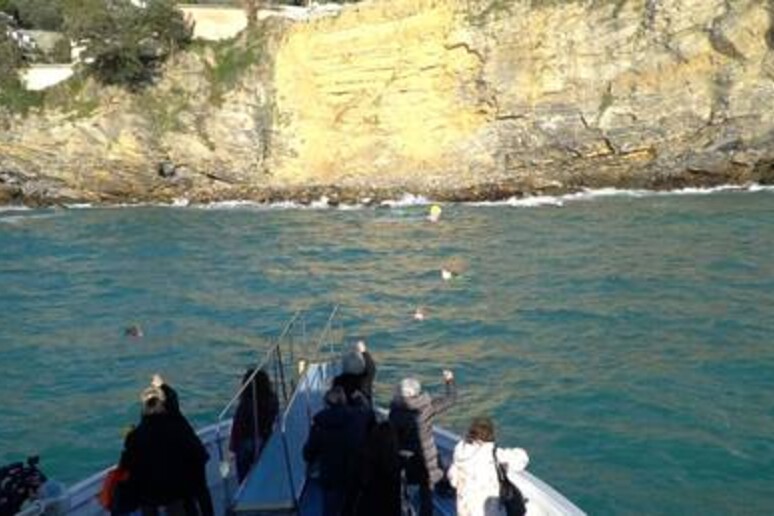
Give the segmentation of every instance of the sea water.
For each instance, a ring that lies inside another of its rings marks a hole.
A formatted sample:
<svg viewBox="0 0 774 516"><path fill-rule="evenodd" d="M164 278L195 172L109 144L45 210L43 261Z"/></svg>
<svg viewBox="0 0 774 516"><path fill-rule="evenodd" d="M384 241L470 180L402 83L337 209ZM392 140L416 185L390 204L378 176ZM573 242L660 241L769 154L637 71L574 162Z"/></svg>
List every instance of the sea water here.
<svg viewBox="0 0 774 516"><path fill-rule="evenodd" d="M441 421L462 434L473 416L485 413L495 418L499 445L525 447L532 458L529 469L591 514L766 514L774 511L774 192L730 192L678 195L615 192L480 205L445 205L440 223L426 222L422 199L411 198L382 209L276 209L240 203L199 207L141 207L29 210L4 209L0 221L0 462L40 453L42 469L51 476L70 484L118 460L125 428L138 420L139 392L157 371L179 390L183 410L198 426L211 423L234 391L245 365L257 361L268 340L296 310L341 305L347 332L365 337L378 363L377 399L387 405L393 384L407 374L417 375L429 391L440 390L442 368L455 370L461 400ZM143 329L143 338L126 337L123 330L136 323ZM439 271L446 266L462 274L444 282ZM425 310L424 322L412 318L418 306Z"/></svg>

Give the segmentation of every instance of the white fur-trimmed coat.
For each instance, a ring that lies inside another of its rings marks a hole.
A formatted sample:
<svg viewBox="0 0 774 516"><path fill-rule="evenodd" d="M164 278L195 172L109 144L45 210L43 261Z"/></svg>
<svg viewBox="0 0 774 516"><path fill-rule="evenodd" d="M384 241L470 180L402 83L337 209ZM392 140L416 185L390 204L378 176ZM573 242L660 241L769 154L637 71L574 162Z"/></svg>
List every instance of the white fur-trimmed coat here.
<svg viewBox="0 0 774 516"><path fill-rule="evenodd" d="M493 455L493 443L476 441L471 444L462 439L454 449L453 462L448 471L448 476L451 484L457 489L457 516L506 516L499 502L499 483ZM529 461L527 453L522 448L514 448L506 449L498 448L497 457L499 462L507 464L508 471L520 471L525 469Z"/></svg>

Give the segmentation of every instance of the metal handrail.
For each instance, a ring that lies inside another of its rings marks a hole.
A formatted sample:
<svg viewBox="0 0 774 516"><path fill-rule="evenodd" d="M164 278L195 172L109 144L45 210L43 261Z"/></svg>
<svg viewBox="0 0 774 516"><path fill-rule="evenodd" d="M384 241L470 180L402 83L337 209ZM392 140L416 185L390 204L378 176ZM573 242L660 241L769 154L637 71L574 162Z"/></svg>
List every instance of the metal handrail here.
<svg viewBox="0 0 774 516"><path fill-rule="evenodd" d="M325 325L321 331L317 341L316 349L318 354L323 346L325 337L327 337L331 330L335 316L337 315L339 308L339 304L335 305L330 314ZM289 412L289 410L295 399L298 393L295 390L291 395L290 399L288 400L284 411L282 415L282 420L281 429L284 434L286 427L286 422ZM331 344L329 352L333 353L332 344ZM299 383L301 382L301 378L299 378ZM310 404L307 400L307 406ZM304 375L307 373L305 370Z"/></svg>
<svg viewBox="0 0 774 516"><path fill-rule="evenodd" d="M295 312L288 322L286 323L277 340L266 352L263 359L255 368L247 380L242 383L236 393L229 401L219 414L217 420L216 432L218 460L223 465L226 461L226 454L224 450L224 443L220 436L223 421L227 417L229 412L240 399L242 395L248 387L254 387L254 379L258 373L273 361L281 368L282 364L277 364L277 358L279 354L279 349L284 339L290 332L294 326L299 320L303 321L301 310ZM228 484L225 475L223 479L224 485L224 491L227 497L230 497ZM258 426L257 419L257 411L254 410L254 427L257 433ZM282 389L282 393L286 392L284 384L284 373L281 378L283 382Z"/></svg>
<svg viewBox="0 0 774 516"><path fill-rule="evenodd" d="M325 325L321 331L318 340L317 344L316 349L318 356L324 344L324 340L328 335L332 328L334 319L337 314L339 309L339 305L337 303L332 310ZM333 353L332 342L329 351L331 354Z"/></svg>
<svg viewBox="0 0 774 516"><path fill-rule="evenodd" d="M288 365L286 361L296 359L292 332L297 325L300 329L304 347L319 358L325 345L329 344L329 352L333 352L334 343L330 337L339 309L339 305L335 305L328 316L325 324L310 349L306 344L307 334L307 324L303 312L297 311L285 325L277 340L266 352L262 360L247 379L240 386L236 393L226 405L218 416L216 433L218 433L218 454L220 462L223 463L226 455L219 435L223 420L228 416L230 411L239 401L246 389L253 384L253 380L262 368L274 376L274 382L277 387L275 392L281 397L280 412L275 423L275 430L281 434L275 437L280 439L294 505L298 507L298 501L293 473L294 468L289 449L287 429L287 423L291 409L298 395L298 387L303 381L309 370L299 371L298 384L293 384L293 374L287 375L285 369ZM311 426L311 402L307 399L305 404L308 422ZM282 348L288 338L290 348L283 353ZM287 381L291 382L290 392L287 389Z"/></svg>
<svg viewBox="0 0 774 516"><path fill-rule="evenodd" d="M235 394L220 413L217 420L220 423L234 405L240 398L242 394L248 386L252 385L252 381L260 370L268 364L273 354L279 347L282 341L287 335L292 327L301 316L302 313L299 309L286 324L278 339L277 343L272 346L266 353L263 360L256 366L248 379L243 383Z"/></svg>
<svg viewBox="0 0 774 516"><path fill-rule="evenodd" d="M294 506L298 508L299 504L293 479L293 468L291 463L287 440L287 422L290 411L299 393L296 388L292 393L282 414L281 423L279 427L282 436L283 452ZM316 353L319 357L322 348L333 327L333 323L339 310L339 306L337 303L332 310L317 340ZM309 394L307 391L305 399L305 404L310 428L312 420ZM304 377L309 374L307 368L303 373L298 382L299 386L304 381ZM333 350L333 342L331 340L329 350L332 356ZM316 375L321 374L319 368L315 372Z"/></svg>

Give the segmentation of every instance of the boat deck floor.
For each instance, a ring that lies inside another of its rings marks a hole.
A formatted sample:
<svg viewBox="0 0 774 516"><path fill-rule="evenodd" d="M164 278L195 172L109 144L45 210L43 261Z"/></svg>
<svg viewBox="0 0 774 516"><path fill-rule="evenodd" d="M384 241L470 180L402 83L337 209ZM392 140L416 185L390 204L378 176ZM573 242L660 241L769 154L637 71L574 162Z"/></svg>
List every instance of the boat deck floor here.
<svg viewBox="0 0 774 516"><path fill-rule="evenodd" d="M301 501L300 514L305 516L322 514L323 502L323 496L322 489L317 481L311 479L307 481ZM435 494L433 498L435 516L456 516L456 500L454 496L450 496ZM413 505L418 508L418 498L415 491L412 497Z"/></svg>

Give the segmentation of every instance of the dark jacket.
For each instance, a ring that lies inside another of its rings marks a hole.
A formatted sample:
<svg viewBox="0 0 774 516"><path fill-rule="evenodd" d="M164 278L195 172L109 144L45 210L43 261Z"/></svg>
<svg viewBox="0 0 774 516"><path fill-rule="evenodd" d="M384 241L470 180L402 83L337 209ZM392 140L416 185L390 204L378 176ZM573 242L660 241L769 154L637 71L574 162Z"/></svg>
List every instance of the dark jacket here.
<svg viewBox="0 0 774 516"><path fill-rule="evenodd" d="M372 406L373 402L373 385L376 373L376 366L372 356L368 351L361 353L365 363L364 373L359 374L343 373L335 377L333 383L333 387L341 386L347 395L348 400L352 402L354 391L360 391Z"/></svg>
<svg viewBox="0 0 774 516"><path fill-rule="evenodd" d="M138 503L145 506L155 506L166 505L175 501L201 497L200 489L207 489L203 483L205 466L209 456L201 441L184 419L178 415L165 414L145 415L138 426L127 435L119 465L129 471L129 478ZM202 508L203 513L211 512L211 508Z"/></svg>
<svg viewBox="0 0 774 516"><path fill-rule="evenodd" d="M391 424L387 421L383 421L372 428L366 440L362 454L363 460L360 478L361 484L360 494L355 507L357 516L395 516L401 514L400 469L400 463L397 436Z"/></svg>
<svg viewBox="0 0 774 516"><path fill-rule="evenodd" d="M273 392L269 398L254 402L250 390L244 391L247 395L240 399L234 416L230 439L229 450L236 452L239 448L240 442L258 437L260 448L264 447L271 433L279 411L279 400ZM255 427L256 419L258 424L257 433ZM253 410L257 408L257 416Z"/></svg>
<svg viewBox="0 0 774 516"><path fill-rule="evenodd" d="M362 405L351 406L342 404L327 407L315 415L309 437L303 451L304 459L308 462L319 461L320 471L320 483L323 488L347 490L351 489L357 477L360 453L373 417L372 412L366 407Z"/></svg>
<svg viewBox="0 0 774 516"><path fill-rule="evenodd" d="M453 382L446 386L447 391L444 397L434 399L424 392L415 397L405 398L397 395L393 400L390 407L389 419L396 431L400 449L410 451L415 454L412 462L418 470L409 476L412 483L421 483L428 482L432 487L443 478L443 473L438 464L438 454L433 435L433 424L435 416L448 409L456 400L456 389Z"/></svg>

